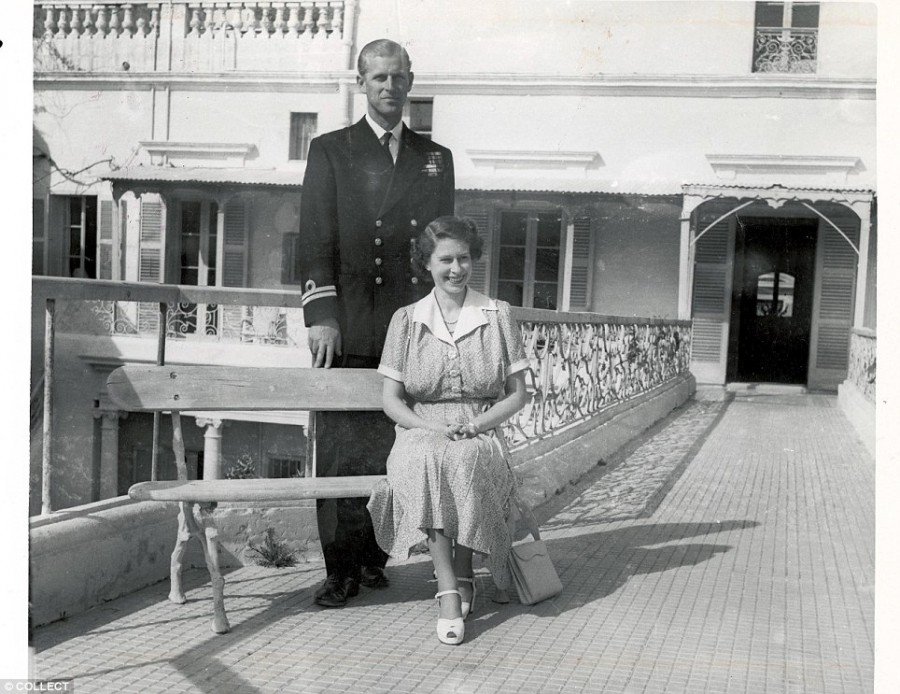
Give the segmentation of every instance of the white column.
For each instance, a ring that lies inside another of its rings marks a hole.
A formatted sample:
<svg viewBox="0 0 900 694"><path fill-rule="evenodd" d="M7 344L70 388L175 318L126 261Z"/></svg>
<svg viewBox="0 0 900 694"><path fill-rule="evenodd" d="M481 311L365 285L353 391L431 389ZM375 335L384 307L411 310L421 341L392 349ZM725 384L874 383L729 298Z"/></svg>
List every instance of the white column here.
<svg viewBox="0 0 900 694"><path fill-rule="evenodd" d="M222 420L197 416L196 423L200 428L205 427L204 438L204 455L203 480L213 480L221 478L221 458Z"/></svg>
<svg viewBox="0 0 900 694"><path fill-rule="evenodd" d="M871 204L867 202L863 204L854 205L854 209L860 218L860 231L855 302L853 324L854 328L864 328L869 254L869 245L871 226Z"/></svg>
<svg viewBox="0 0 900 694"><path fill-rule="evenodd" d="M684 193L683 204L680 220L681 225L679 251L678 317L679 320L691 320L694 247L692 243L691 217L693 212L704 200L700 195Z"/></svg>
<svg viewBox="0 0 900 694"><path fill-rule="evenodd" d="M95 412L94 417L100 419L101 423L99 489L100 500L118 497L118 427L120 414L119 410L99 410Z"/></svg>

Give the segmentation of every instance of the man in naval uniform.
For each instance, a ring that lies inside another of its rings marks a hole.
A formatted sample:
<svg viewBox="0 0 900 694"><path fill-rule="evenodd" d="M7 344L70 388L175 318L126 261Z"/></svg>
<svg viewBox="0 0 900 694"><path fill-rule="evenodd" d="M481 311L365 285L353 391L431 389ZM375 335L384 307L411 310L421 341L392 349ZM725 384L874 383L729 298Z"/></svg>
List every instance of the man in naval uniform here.
<svg viewBox="0 0 900 694"><path fill-rule="evenodd" d="M423 297L431 287L415 273L410 261L410 242L433 218L454 213L454 172L451 151L408 129L400 119L414 78L408 53L398 43L383 39L368 43L359 54L357 83L367 98L367 114L352 126L317 137L310 143L301 201L299 267L304 286L303 305L314 367L377 368L388 326L394 311ZM388 557L377 545L364 498L317 501L318 526L328 577L314 599L322 607L340 607L359 592L359 584L377 589L389 585L383 569ZM319 476L382 474L394 437L392 422L382 413L326 413L318 415L317 463Z"/></svg>

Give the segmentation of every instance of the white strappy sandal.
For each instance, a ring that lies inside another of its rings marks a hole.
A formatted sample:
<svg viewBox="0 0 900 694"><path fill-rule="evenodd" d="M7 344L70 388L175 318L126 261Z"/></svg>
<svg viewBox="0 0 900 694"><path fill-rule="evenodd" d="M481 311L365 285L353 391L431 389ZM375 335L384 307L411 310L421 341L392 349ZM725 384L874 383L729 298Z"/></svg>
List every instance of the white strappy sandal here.
<svg viewBox="0 0 900 694"><path fill-rule="evenodd" d="M474 613L476 594L477 594L475 581L474 577L456 577L457 582L462 582L470 584L472 588L472 597L470 602L461 599L461 608L462 618L466 619L469 614Z"/></svg>
<svg viewBox="0 0 900 694"><path fill-rule="evenodd" d="M436 632L439 640L443 643L449 645L456 645L461 644L464 638L465 627L463 617L448 619L438 618L436 628ZM460 592L454 589L437 592L434 598L438 600L445 595L454 594L461 597Z"/></svg>

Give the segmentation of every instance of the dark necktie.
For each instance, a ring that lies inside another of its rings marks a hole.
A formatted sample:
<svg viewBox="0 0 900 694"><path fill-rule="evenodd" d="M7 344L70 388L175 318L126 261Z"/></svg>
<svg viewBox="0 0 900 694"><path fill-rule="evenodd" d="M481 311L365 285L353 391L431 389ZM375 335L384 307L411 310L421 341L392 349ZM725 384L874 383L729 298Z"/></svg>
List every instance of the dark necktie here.
<svg viewBox="0 0 900 694"><path fill-rule="evenodd" d="M392 132L386 132L382 138L382 147L387 156L389 161L392 167L394 164L394 160L390 148L390 143L392 136Z"/></svg>

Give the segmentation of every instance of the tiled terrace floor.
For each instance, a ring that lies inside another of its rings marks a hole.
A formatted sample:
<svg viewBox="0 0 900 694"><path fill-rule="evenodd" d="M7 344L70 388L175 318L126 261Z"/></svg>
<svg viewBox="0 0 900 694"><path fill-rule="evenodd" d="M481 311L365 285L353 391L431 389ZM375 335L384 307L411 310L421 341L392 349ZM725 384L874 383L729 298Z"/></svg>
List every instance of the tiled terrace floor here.
<svg viewBox="0 0 900 694"><path fill-rule="evenodd" d="M740 396L730 403L691 403L615 459L540 510L545 537L566 589L557 598L531 608L481 599L461 647L442 646L435 637L430 563L424 557L390 567L391 588L378 592L365 589L343 610L321 610L312 603L312 592L323 576L320 564L287 569L244 568L227 575L226 595L233 632L219 637L210 632L209 586L202 571L189 572L187 605L166 603L167 584L161 584L36 631L35 676L74 678L77 692L412 692L805 693L859 694L873 691L874 463L830 395ZM490 578L480 574L479 586L488 589Z"/></svg>

